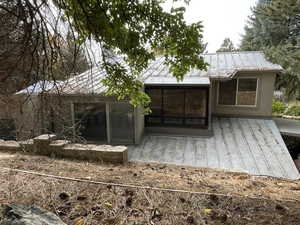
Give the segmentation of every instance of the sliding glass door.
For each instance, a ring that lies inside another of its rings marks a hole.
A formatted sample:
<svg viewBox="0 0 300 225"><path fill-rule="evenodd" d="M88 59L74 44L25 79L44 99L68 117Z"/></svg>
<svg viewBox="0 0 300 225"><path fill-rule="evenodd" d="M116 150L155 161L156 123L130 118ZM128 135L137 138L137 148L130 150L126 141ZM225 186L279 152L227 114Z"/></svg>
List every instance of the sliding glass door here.
<svg viewBox="0 0 300 225"><path fill-rule="evenodd" d="M193 127L208 127L208 105L209 87L147 87L146 90L147 94L151 97L151 102L150 106L152 113L146 116L146 126L170 126Z"/></svg>

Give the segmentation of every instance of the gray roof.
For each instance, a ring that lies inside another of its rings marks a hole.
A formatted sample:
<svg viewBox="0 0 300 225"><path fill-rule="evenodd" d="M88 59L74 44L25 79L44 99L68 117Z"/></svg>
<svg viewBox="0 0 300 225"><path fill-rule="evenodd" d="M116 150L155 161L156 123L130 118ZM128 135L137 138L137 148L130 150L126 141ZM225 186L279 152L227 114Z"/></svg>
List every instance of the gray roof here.
<svg viewBox="0 0 300 225"><path fill-rule="evenodd" d="M55 89L59 87L59 85L63 82L61 81L48 81L44 80L46 81L39 81L29 86L28 87L17 92L16 95L21 94L36 94L45 93Z"/></svg>
<svg viewBox="0 0 300 225"><path fill-rule="evenodd" d="M209 84L205 78L220 79L228 79L234 77L237 72L242 71L281 71L283 67L272 63L267 60L262 52L251 51L253 52L235 52L225 53L203 54L204 60L210 65L207 71L202 71L193 69L185 75L185 79L178 83L169 71L169 67L164 64L164 57L158 57L150 63L147 69L140 74L139 79L146 84L159 84L160 82L167 85L176 84L180 85L203 84ZM90 70L73 77L59 85L63 93L68 94L99 94L105 92L106 88L102 85L101 81L106 75L105 70L98 68L94 68Z"/></svg>
<svg viewBox="0 0 300 225"><path fill-rule="evenodd" d="M256 51L251 51L247 52L226 52L207 54L203 54L204 60L209 66L207 71L201 71L193 68L190 72L185 75L186 78L203 77L207 77L217 79L221 79L232 78L237 72L244 71L281 71L282 67L278 65L272 63L267 60L262 52ZM168 66L163 64L163 57L160 57L150 64L150 69L144 74L141 75L147 78L143 81L147 84L148 79L152 79L154 77L172 77L172 75L169 71Z"/></svg>

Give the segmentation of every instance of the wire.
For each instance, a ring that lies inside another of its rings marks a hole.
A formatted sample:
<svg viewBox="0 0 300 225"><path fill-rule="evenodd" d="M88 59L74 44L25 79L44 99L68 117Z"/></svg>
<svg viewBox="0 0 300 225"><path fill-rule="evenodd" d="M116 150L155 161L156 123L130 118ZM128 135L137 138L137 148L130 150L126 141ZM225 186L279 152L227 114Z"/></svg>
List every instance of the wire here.
<svg viewBox="0 0 300 225"><path fill-rule="evenodd" d="M205 192L190 191L177 189L172 189L160 188L156 187L144 186L125 184L114 183L98 181L87 180L83 179L67 177L41 173L40 172L30 171L23 170L10 168L0 167L0 169L19 173L23 173L28 174L45 177L62 180L74 181L84 183L88 183L100 185L111 186L124 187L128 188L141 189L151 190L164 192L183 193L201 195L213 196L212 195L223 197L232 198L242 198L258 200L272 201L289 202L300 202L300 200L294 199L290 200L286 199L270 199L261 197L249 196L234 195L228 194L213 193Z"/></svg>

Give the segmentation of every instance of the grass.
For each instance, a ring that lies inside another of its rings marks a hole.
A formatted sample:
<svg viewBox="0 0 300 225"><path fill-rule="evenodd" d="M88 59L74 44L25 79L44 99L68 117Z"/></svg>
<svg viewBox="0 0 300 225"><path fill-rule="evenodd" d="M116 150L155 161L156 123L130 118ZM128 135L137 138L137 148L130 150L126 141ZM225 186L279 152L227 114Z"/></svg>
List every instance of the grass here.
<svg viewBox="0 0 300 225"><path fill-rule="evenodd" d="M61 160L38 156L0 153L0 167L9 167L63 176L73 177L90 180L168 188L215 193L211 195L203 195L184 193L172 193L168 192L99 185L60 180L0 170L0 203L7 203L14 202L39 205L55 213L68 224L74 224L82 219L83 224L127 224L131 225L152 224L249 224L281 224L298 225L300 220L300 181L293 181L271 178L253 177L243 173L233 173L204 168L186 167L149 163L142 163L134 162L124 165L99 164L76 161ZM253 196L270 199L254 199L234 197L216 196L217 194L230 194L242 196ZM278 201L279 199L294 200L299 201L286 202Z"/></svg>

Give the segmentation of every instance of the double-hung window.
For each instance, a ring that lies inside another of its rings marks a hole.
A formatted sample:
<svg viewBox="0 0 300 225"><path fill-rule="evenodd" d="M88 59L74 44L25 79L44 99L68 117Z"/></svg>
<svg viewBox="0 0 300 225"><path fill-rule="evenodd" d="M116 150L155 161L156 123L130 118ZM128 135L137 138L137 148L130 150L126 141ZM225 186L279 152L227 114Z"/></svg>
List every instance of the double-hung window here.
<svg viewBox="0 0 300 225"><path fill-rule="evenodd" d="M227 81L223 81L219 82L218 99L218 105L239 106L256 106L257 102L257 95L258 79L256 78L237 78L239 79L234 79Z"/></svg>

